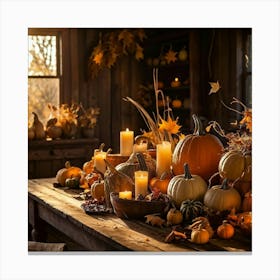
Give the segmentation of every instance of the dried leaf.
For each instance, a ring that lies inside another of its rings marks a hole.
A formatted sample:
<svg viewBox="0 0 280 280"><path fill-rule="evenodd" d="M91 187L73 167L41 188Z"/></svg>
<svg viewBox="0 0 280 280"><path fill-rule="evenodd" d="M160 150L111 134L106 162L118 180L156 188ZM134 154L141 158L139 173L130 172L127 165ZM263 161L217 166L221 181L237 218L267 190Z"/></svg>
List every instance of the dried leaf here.
<svg viewBox="0 0 280 280"><path fill-rule="evenodd" d="M216 93L220 90L221 86L220 87L219 81L215 82L209 82L209 83L211 87L210 92L207 94L210 95L213 93Z"/></svg>
<svg viewBox="0 0 280 280"><path fill-rule="evenodd" d="M178 118L175 120L173 120L169 115L166 122L163 118L160 119L161 123L159 125L159 130L162 131L166 131L172 134L177 134L179 131L181 127L181 126L177 124Z"/></svg>
<svg viewBox="0 0 280 280"><path fill-rule="evenodd" d="M93 60L97 65L101 65L103 57L103 53L101 50L99 53L94 56Z"/></svg>
<svg viewBox="0 0 280 280"><path fill-rule="evenodd" d="M176 52L171 49L165 54L165 55L164 57L167 63L170 64L171 62L175 62L177 61L177 57L175 56L177 56L177 52Z"/></svg>
<svg viewBox="0 0 280 280"><path fill-rule="evenodd" d="M138 61L144 58L143 48L138 44L136 44L136 50L135 57Z"/></svg>

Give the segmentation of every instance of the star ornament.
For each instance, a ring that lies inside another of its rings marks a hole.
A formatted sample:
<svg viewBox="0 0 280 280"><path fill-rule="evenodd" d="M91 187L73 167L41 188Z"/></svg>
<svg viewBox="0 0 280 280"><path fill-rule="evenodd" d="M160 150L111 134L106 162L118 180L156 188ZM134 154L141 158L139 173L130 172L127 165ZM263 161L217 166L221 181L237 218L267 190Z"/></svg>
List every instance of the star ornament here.
<svg viewBox="0 0 280 280"><path fill-rule="evenodd" d="M210 91L209 91L208 95L211 95L212 93L216 93L220 90L221 86L220 87L219 81L215 82L209 82L209 83L211 87Z"/></svg>
<svg viewBox="0 0 280 280"><path fill-rule="evenodd" d="M166 122L163 118L161 118L161 122L159 126L159 130L162 131L166 130L168 132L172 134L177 134L179 131L181 127L181 126L177 124L178 118L176 120L172 120L172 119L169 115Z"/></svg>
<svg viewBox="0 0 280 280"><path fill-rule="evenodd" d="M178 60L176 56L177 56L177 52L174 52L171 48L165 55L164 57L167 63L168 64L172 62L176 62Z"/></svg>

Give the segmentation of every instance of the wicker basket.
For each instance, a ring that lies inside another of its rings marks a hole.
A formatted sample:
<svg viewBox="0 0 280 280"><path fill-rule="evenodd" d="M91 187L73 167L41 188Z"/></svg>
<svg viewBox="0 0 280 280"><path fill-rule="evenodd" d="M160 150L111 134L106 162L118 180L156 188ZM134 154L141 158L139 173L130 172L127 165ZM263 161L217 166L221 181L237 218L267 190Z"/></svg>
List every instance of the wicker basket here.
<svg viewBox="0 0 280 280"><path fill-rule="evenodd" d="M144 218L145 215L152 214L164 214L167 204L163 201L154 201L136 200L132 200L120 199L118 193L114 192L110 193L110 200L114 210L114 212L119 218L130 219L139 219Z"/></svg>

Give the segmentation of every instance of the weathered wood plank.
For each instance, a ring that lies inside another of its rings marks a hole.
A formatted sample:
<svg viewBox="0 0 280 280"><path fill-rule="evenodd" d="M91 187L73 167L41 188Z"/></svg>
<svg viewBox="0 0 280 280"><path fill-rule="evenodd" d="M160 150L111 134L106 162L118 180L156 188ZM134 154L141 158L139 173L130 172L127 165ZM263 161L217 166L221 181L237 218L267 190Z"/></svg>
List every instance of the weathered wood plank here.
<svg viewBox="0 0 280 280"><path fill-rule="evenodd" d="M251 250L251 244L247 242L241 242L238 233L235 238L230 240L211 239L209 243L204 245L197 245L192 243L188 240L171 243L165 243L163 239L171 232L171 227L165 227L161 228L153 227L140 220L123 220L112 214L98 215L89 215L84 212L81 207L83 201L73 198L80 190L71 190L65 191L64 189L54 187L55 179L53 178L47 179L39 179L29 180L28 191L29 189L30 210L34 209L34 200L38 205L39 217L67 235L75 241L90 250L119 250L117 251L126 250L152 252L181 252L204 251L219 251L242 252ZM29 218L32 219L32 214Z"/></svg>

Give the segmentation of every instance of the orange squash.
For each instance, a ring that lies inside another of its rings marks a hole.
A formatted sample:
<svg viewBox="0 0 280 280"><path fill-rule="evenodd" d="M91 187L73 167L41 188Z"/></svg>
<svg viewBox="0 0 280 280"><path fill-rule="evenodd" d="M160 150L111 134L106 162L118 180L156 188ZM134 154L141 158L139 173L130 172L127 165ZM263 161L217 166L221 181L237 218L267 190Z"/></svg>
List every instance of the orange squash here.
<svg viewBox="0 0 280 280"><path fill-rule="evenodd" d="M171 173L169 172L164 172L161 176L160 178L156 177L153 177L150 181L150 183L151 189L155 189L155 188L159 190L163 193L166 194L167 192L168 185L172 177Z"/></svg>
<svg viewBox="0 0 280 280"><path fill-rule="evenodd" d="M248 212L252 211L252 194L251 192L247 192L244 196L242 203L242 211L244 212Z"/></svg>
<svg viewBox="0 0 280 280"><path fill-rule="evenodd" d="M65 166L66 167L59 170L58 171L56 175L56 179L59 184L63 186L65 186L65 183L66 179L74 177L81 178L81 176L82 170L78 167L75 166L71 166L70 162L68 161L66 161Z"/></svg>
<svg viewBox="0 0 280 280"><path fill-rule="evenodd" d="M188 163L191 173L198 175L205 179L207 181L214 173L218 171L218 166L223 150L223 146L220 140L215 136L211 134L206 133L203 131L201 122L197 116L193 115L193 119L195 126L193 134L188 135L183 139L178 142L174 150L172 158L172 166L174 175L179 175L184 173L184 163Z"/></svg>
<svg viewBox="0 0 280 280"><path fill-rule="evenodd" d="M233 226L225 220L224 220L222 224L223 225L220 225L217 229L217 234L220 238L225 239L229 239L233 237L235 231Z"/></svg>

